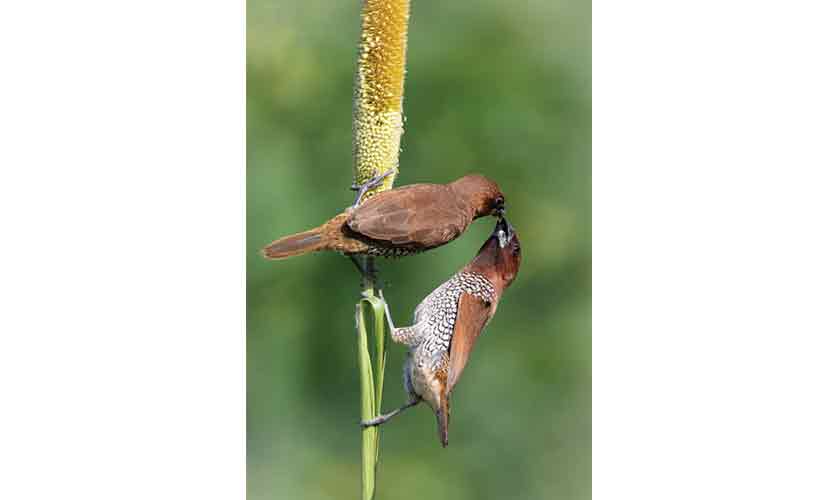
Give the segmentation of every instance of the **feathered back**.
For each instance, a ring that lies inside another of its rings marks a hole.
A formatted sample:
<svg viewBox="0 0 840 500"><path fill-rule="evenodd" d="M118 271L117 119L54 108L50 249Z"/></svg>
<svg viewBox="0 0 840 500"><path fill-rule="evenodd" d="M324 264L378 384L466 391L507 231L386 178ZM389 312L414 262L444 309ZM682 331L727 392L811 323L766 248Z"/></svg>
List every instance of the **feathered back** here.
<svg viewBox="0 0 840 500"><path fill-rule="evenodd" d="M429 184L414 184L378 194L353 211L347 223L351 230L368 238L391 243L396 246L410 245L419 250L430 249L452 240L466 230L473 218L473 211L465 200L455 195L449 185Z"/></svg>

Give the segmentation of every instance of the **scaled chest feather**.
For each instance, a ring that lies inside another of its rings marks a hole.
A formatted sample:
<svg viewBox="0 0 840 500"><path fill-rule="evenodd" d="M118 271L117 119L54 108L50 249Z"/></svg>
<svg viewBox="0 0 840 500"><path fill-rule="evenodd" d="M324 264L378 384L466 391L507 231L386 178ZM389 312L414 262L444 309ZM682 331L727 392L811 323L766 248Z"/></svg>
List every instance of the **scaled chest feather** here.
<svg viewBox="0 0 840 500"><path fill-rule="evenodd" d="M479 274L467 272L461 272L452 277L429 295L415 310L415 345L413 349L421 356L433 358L448 351L457 320L459 301L463 293L468 293L477 297L488 303L492 302L495 295L494 287L488 279Z"/></svg>

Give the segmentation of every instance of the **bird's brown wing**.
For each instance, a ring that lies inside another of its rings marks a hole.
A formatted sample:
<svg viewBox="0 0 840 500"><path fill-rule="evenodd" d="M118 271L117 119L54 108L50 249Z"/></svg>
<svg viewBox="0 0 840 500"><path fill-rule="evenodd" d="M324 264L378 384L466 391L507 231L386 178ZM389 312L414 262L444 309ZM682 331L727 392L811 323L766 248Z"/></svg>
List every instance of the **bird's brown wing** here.
<svg viewBox="0 0 840 500"><path fill-rule="evenodd" d="M457 383L463 370L466 365L475 342L492 316L494 306L480 298L469 293L462 293L459 302L455 325L450 347L449 371L447 385L447 392L451 392Z"/></svg>
<svg viewBox="0 0 840 500"><path fill-rule="evenodd" d="M471 221L471 212L447 185L429 184L416 184L378 194L354 210L347 223L350 229L368 238L385 241L397 246L424 249L439 246L452 240L465 230Z"/></svg>

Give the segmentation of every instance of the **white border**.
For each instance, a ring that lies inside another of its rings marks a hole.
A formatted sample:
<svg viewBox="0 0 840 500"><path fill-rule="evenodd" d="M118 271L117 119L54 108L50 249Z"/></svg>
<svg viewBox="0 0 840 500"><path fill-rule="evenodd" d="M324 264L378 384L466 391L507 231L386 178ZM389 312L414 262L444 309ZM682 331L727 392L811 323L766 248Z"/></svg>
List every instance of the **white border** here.
<svg viewBox="0 0 840 500"><path fill-rule="evenodd" d="M236 499L245 497L244 174L245 25L244 2L13 2L0 8L0 211L2 219L0 338L0 461L0 498Z"/></svg>
<svg viewBox="0 0 840 500"><path fill-rule="evenodd" d="M840 411L838 389L840 382L840 222L840 84L838 6L830 2L635 2L597 1L594 10L594 327L594 480L595 499L792 499L840 498Z"/></svg>

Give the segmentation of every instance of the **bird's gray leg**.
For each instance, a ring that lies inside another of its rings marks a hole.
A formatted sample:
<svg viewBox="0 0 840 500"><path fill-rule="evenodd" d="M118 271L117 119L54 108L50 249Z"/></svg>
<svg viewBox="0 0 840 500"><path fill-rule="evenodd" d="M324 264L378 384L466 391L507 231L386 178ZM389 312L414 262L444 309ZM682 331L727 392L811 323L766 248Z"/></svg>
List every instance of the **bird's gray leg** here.
<svg viewBox="0 0 840 500"><path fill-rule="evenodd" d="M379 290L379 296L384 304L387 322L390 330L391 339L395 342L410 346L416 345L416 334L413 326L403 327L397 327L395 326L391 315L389 306L381 289Z"/></svg>
<svg viewBox="0 0 840 500"><path fill-rule="evenodd" d="M379 295L380 299L383 301L384 305L387 322L392 333L397 329L394 324L390 311L389 305L385 299L383 291L380 288Z"/></svg>
<svg viewBox="0 0 840 500"><path fill-rule="evenodd" d="M346 256L348 256L355 266L360 273L360 274L365 275L366 273L362 260L364 257L357 254L350 254Z"/></svg>
<svg viewBox="0 0 840 500"><path fill-rule="evenodd" d="M367 192L380 184L387 177L396 172L396 167L393 167L382 174L376 176L361 185L353 184L350 189L358 192L356 199L352 207L354 208L359 206L362 199Z"/></svg>
<svg viewBox="0 0 840 500"><path fill-rule="evenodd" d="M412 396L410 400L399 408L383 415L380 415L372 419L361 421L361 427L364 428L381 425L405 410L416 405L420 402L420 399Z"/></svg>
<svg viewBox="0 0 840 500"><path fill-rule="evenodd" d="M366 281L374 284L376 288L379 288L378 274L372 257L359 254L345 254L349 258L360 273L362 278L363 288Z"/></svg>

